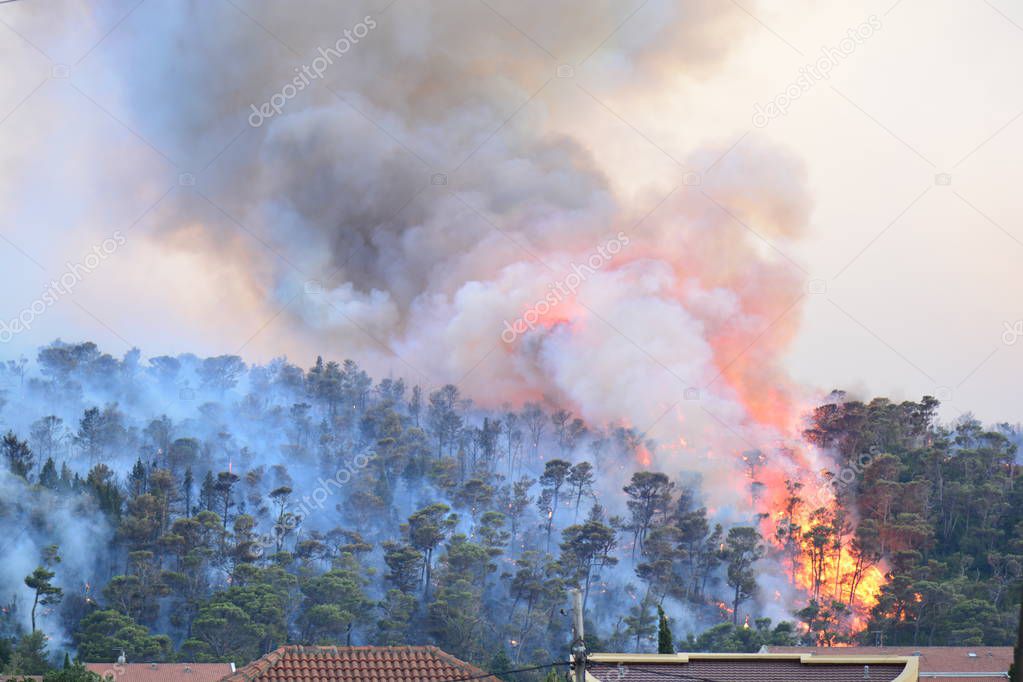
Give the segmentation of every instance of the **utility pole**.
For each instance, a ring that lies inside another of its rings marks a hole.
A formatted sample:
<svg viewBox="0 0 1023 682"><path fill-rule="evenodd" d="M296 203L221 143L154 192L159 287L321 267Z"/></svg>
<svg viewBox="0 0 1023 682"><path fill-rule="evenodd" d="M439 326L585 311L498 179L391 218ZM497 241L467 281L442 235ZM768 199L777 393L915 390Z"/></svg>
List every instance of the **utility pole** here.
<svg viewBox="0 0 1023 682"><path fill-rule="evenodd" d="M585 682L586 672L586 650L584 638L583 596L581 590L575 588L571 591L573 602L573 628L572 661L574 676L574 682Z"/></svg>
<svg viewBox="0 0 1023 682"><path fill-rule="evenodd" d="M1017 682L1023 679L1023 595L1021 595L1020 614L1020 621L1018 629L1017 643L1014 654L1013 682Z"/></svg>

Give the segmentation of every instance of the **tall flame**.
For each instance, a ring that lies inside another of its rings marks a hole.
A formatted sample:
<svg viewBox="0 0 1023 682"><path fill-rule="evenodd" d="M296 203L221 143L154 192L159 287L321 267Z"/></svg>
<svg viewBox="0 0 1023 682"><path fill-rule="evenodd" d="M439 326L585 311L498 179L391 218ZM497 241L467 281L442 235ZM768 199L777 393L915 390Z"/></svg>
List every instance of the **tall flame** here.
<svg viewBox="0 0 1023 682"><path fill-rule="evenodd" d="M808 476L798 481L803 502L793 508L786 505L786 500L769 497L765 499L765 517L761 525L763 534L772 541L778 551L785 552L784 529L793 528L790 533L798 548L789 558L795 585L806 598L826 608L835 603L842 604L848 611L840 620L847 635L863 631L871 608L877 604L877 594L885 582L884 574L874 565L860 566L850 544L852 527L845 519L846 511L840 507L830 486L814 477ZM780 492L787 497L789 490L783 487Z"/></svg>
<svg viewBox="0 0 1023 682"><path fill-rule="evenodd" d="M761 450L736 451L731 455L745 467L745 475L737 494L744 502L748 518L759 519L759 528L768 546L768 556L780 562L798 598L790 610L795 613L815 602L820 613L826 613L833 632L847 638L865 629L870 611L878 602L878 593L886 581L882 568L860 560L851 541L857 520L854 510L846 509L838 500L827 471L828 455L800 438L777 438ZM794 406L775 403L771 411L757 413L752 405L749 414L759 414L768 425L767 433L795 433L795 428L786 427L786 415L794 415L804 411ZM668 457L691 462L687 437L679 435L675 442L661 449ZM637 462L644 467L650 466L651 454L642 448L637 453ZM708 446L706 456L726 464L727 455ZM833 645L843 643L841 638L821 635L818 643ZM775 602L782 599L781 592L775 591Z"/></svg>

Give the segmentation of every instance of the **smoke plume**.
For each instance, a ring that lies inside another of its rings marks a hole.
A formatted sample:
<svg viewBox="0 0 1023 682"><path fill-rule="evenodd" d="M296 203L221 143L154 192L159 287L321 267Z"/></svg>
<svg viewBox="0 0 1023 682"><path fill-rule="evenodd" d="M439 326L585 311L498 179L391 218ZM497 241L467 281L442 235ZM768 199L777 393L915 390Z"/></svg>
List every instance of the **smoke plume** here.
<svg viewBox="0 0 1023 682"><path fill-rule="evenodd" d="M391 373L433 387L452 382L483 408L535 399L565 406L591 423L625 422L651 441L635 466L702 474L707 502L721 520L750 522L754 516L740 453L763 448L770 467L785 472L808 466L807 455L773 447L794 433L805 396L786 377L779 361L800 319L804 272L784 254L806 225L809 207L801 163L750 135L707 141L687 130L669 130L663 139L640 129L645 110L665 88L681 91L713 71L752 25L747 14L730 2L652 0L630 8L614 2L397 2L389 3L144 3L129 14L72 76L76 85L106 106L165 159L124 159L147 172L194 175L194 184L177 180L129 238L136 244L132 257L177 263L180 280L157 287L151 298L195 327L217 326L203 300L217 299L228 326L242 308L267 322L243 356L270 345L306 365L312 348L358 359L377 376ZM55 8L24 2L19 26L64 25ZM123 296L140 275L125 261L100 287ZM160 196L155 179L131 205L143 207ZM611 509L627 474L603 484ZM86 226L103 234L97 215Z"/></svg>

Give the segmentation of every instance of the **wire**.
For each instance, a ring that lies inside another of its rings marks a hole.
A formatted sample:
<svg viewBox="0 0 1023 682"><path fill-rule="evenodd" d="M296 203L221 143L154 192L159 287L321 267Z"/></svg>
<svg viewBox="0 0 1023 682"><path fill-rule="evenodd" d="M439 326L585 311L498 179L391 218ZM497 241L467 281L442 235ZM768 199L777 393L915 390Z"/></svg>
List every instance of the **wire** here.
<svg viewBox="0 0 1023 682"><path fill-rule="evenodd" d="M437 682L463 682L471 680L475 680L534 671L556 666L560 666L571 665L571 663L566 661L557 661L554 662L523 668L502 671L490 672L473 676L453 678L448 678L444 680L440 680Z"/></svg>
<svg viewBox="0 0 1023 682"><path fill-rule="evenodd" d="M476 680L535 671L557 666L571 666L572 662L562 661L558 661L524 668L485 673L472 676L445 679L437 682L466 682L472 680ZM692 682L724 682L719 678L711 678L689 675L682 673L673 673L653 670L643 665L643 673L667 678ZM613 665L609 663L605 665Z"/></svg>
<svg viewBox="0 0 1023 682"><path fill-rule="evenodd" d="M27 527L23 526L20 532L13 538L8 540L0 549L0 554L3 554L9 546L18 540L27 531ZM0 4L5 4L14 0L0 0Z"/></svg>
<svg viewBox="0 0 1023 682"><path fill-rule="evenodd" d="M660 671L649 669L649 665L639 664L636 668L643 667L643 674L647 674L664 677L671 679L684 680L691 682L725 682L725 680L718 678L710 678L685 674L686 673L675 673ZM605 665L613 665L610 662Z"/></svg>

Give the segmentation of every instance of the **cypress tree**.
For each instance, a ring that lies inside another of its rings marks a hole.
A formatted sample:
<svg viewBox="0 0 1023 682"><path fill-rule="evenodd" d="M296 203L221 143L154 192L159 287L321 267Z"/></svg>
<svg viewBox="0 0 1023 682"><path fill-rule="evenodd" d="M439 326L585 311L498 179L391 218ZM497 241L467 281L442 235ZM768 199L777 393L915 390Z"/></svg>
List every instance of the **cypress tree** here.
<svg viewBox="0 0 1023 682"><path fill-rule="evenodd" d="M668 619L662 607L658 606L659 623L658 624L658 654L675 654L673 641L673 637Z"/></svg>

